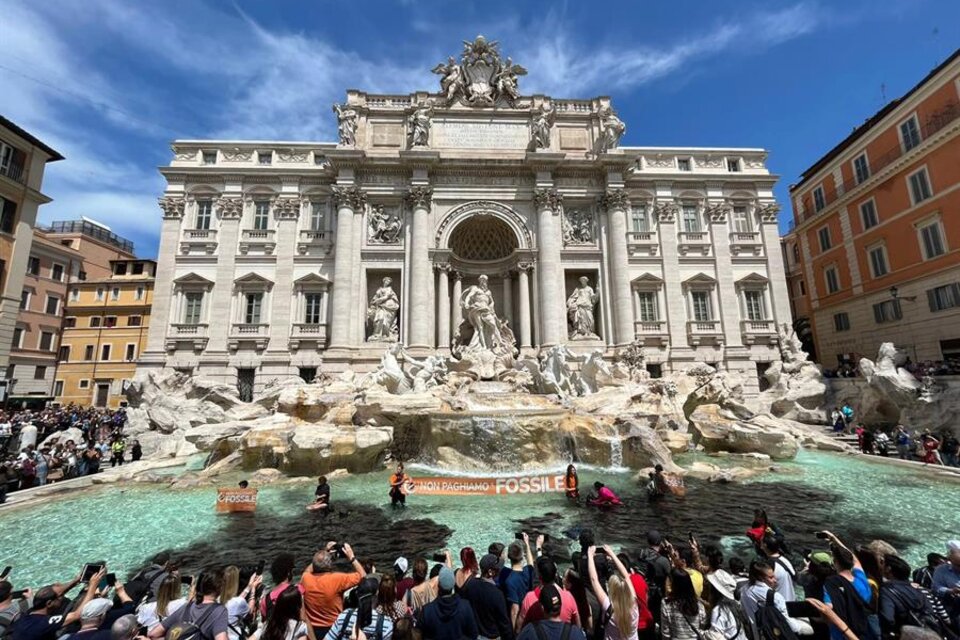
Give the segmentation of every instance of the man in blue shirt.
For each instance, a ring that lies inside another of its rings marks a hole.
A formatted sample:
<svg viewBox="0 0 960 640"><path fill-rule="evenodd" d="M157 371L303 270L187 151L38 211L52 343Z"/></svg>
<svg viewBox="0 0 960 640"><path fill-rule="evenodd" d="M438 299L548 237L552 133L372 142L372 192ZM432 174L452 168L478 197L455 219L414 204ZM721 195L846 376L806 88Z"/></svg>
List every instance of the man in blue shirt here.
<svg viewBox="0 0 960 640"><path fill-rule="evenodd" d="M953 621L954 625L960 624L960 540L952 540L947 543L947 562L937 567L933 574L931 590L938 596Z"/></svg>
<svg viewBox="0 0 960 640"><path fill-rule="evenodd" d="M835 535L828 531L823 531L827 538L831 543L831 550L838 575L827 578L824 585L823 602L830 606L847 627L859 638L865 639L872 637L869 627L868 617L869 613L868 606L872 598L872 593L867 576L855 554L846 547ZM831 640L841 640L845 638L846 628L829 624Z"/></svg>

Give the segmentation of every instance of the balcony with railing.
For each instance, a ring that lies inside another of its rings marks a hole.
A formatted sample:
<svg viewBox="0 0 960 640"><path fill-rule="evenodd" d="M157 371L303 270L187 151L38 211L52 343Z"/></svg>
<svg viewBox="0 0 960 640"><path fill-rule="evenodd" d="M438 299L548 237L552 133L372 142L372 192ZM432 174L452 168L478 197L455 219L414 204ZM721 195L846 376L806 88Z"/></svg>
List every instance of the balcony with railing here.
<svg viewBox="0 0 960 640"><path fill-rule="evenodd" d="M627 240L628 252L632 255L645 255L656 256L659 252L659 241L657 231L632 231L627 233Z"/></svg>
<svg viewBox="0 0 960 640"><path fill-rule="evenodd" d="M332 232L324 230L300 230L297 248L298 253L302 255L313 254L325 255L332 246Z"/></svg>
<svg viewBox="0 0 960 640"><path fill-rule="evenodd" d="M635 322L635 338L645 345L662 345L667 343L669 339L669 333L666 321L662 320L639 320Z"/></svg>
<svg viewBox="0 0 960 640"><path fill-rule="evenodd" d="M871 178L906 154L911 153L924 146L926 142L938 132L960 118L960 103L952 103L936 113L931 114L920 128L920 142L909 149L905 149L900 143L884 152L871 158L866 178L860 180L855 176L830 190L824 190L824 204L818 210L810 199L812 195L808 194L804 207L803 221L809 220L829 209L831 205L843 197L856 190L863 184L869 182Z"/></svg>
<svg viewBox="0 0 960 640"><path fill-rule="evenodd" d="M183 231L181 242L181 253L186 254L200 253L207 254L215 254L217 247L217 230L213 229L188 229Z"/></svg>
<svg viewBox="0 0 960 640"><path fill-rule="evenodd" d="M723 331L719 320L692 320L687 322L687 331L688 341L690 345L695 346L706 343L719 344L723 344Z"/></svg>
<svg viewBox="0 0 960 640"><path fill-rule="evenodd" d="M771 343L777 340L778 336L774 320L752 320L748 319L741 321L741 333L745 344L749 345L759 342Z"/></svg>
<svg viewBox="0 0 960 640"><path fill-rule="evenodd" d="M700 254L705 256L710 255L711 247L711 240L709 231L681 231L677 233L678 239L678 251L681 257L691 253L696 254Z"/></svg>
<svg viewBox="0 0 960 640"><path fill-rule="evenodd" d="M276 247L275 234L275 230L271 229L242 229L239 250L241 254L257 253L262 254L272 254Z"/></svg>
<svg viewBox="0 0 960 640"><path fill-rule="evenodd" d="M736 231L729 234L729 238L731 254L735 256L742 254L761 255L763 246L760 232L740 232Z"/></svg>
<svg viewBox="0 0 960 640"><path fill-rule="evenodd" d="M261 351L266 348L269 338L269 324L263 323L232 323L228 341L228 348L232 351L237 351L242 343L251 343L257 351Z"/></svg>
<svg viewBox="0 0 960 640"><path fill-rule="evenodd" d="M174 351L185 346L196 352L202 351L206 346L209 338L208 331L208 324L202 323L174 323L169 325L169 331L166 340L166 347L168 351Z"/></svg>
<svg viewBox="0 0 960 640"><path fill-rule="evenodd" d="M290 349L297 350L307 345L311 345L318 350L322 349L326 344L327 340L327 325L324 323L293 323L289 345Z"/></svg>
<svg viewBox="0 0 960 640"><path fill-rule="evenodd" d="M26 172L25 167L22 163L9 162L6 166L0 165L0 175L4 176L20 184L26 184L27 173Z"/></svg>

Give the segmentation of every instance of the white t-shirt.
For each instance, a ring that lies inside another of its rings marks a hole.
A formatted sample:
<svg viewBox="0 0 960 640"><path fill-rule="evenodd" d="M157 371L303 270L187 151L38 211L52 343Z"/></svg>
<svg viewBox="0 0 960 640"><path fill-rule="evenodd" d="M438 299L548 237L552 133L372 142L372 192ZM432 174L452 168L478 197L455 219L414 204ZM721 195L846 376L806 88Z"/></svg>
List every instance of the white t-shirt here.
<svg viewBox="0 0 960 640"><path fill-rule="evenodd" d="M747 629L744 625L739 623L734 615L728 608L717 606L711 611L710 620L712 629L718 631L728 640L748 640Z"/></svg>
<svg viewBox="0 0 960 640"><path fill-rule="evenodd" d="M296 640L297 638L306 637L308 634L307 626L303 621L295 620L289 620L285 640ZM250 640L259 640L266 626L266 623L260 625L251 637Z"/></svg>
<svg viewBox="0 0 960 640"><path fill-rule="evenodd" d="M138 623L149 630L161 621L157 613L157 602L153 601L142 604L139 608L137 614ZM171 615L186 603L186 598L180 598L168 603L167 610L167 616Z"/></svg>
<svg viewBox="0 0 960 640"><path fill-rule="evenodd" d="M604 640L638 640L639 609L635 598L634 598L631 613L631 624L632 634L626 637L622 636L616 622L615 616L612 616L604 629ZM600 609L602 617L610 605L610 599L606 593L601 593L599 599Z"/></svg>
<svg viewBox="0 0 960 640"><path fill-rule="evenodd" d="M249 605L246 599L238 595L232 598L225 604L228 614L228 625L231 625L228 629L228 636L230 640L240 640L239 635L234 627L239 629L240 625L236 624L238 620L247 615L250 611Z"/></svg>
<svg viewBox="0 0 960 640"><path fill-rule="evenodd" d="M796 600L796 596L793 576L795 576L796 572L792 564L787 558L781 556L777 558L771 558L770 561L774 568L774 574L777 580L776 592L780 594L788 603Z"/></svg>

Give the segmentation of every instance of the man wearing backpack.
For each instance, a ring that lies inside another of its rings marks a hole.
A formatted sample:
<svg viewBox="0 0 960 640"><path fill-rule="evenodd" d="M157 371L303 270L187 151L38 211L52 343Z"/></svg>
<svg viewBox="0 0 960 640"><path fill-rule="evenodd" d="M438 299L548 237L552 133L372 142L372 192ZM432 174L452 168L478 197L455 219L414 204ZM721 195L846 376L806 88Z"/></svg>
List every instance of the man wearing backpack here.
<svg viewBox="0 0 960 640"><path fill-rule="evenodd" d="M788 603L797 600L795 589L796 571L789 559L782 555L781 542L774 534L768 533L761 540L761 550L774 569L777 585L775 589Z"/></svg>
<svg viewBox="0 0 960 640"><path fill-rule="evenodd" d="M868 619L870 602L872 598L872 592L865 572L855 554L848 549L835 535L828 531L823 533L830 542L837 574L829 577L825 580L823 602L830 605L839 618L860 640L872 640ZM830 623L830 633L832 640L843 640L846 630Z"/></svg>
<svg viewBox="0 0 960 640"><path fill-rule="evenodd" d="M542 586L538 599L544 614L544 619L529 623L522 630L517 640L586 640L586 636L580 627L561 620L562 598L559 590L556 585L549 583Z"/></svg>
<svg viewBox="0 0 960 640"><path fill-rule="evenodd" d="M218 598L223 588L224 577L222 569L202 573L196 588L197 601L187 603L172 614L162 620L149 631L148 638L155 639L166 637L176 640L228 640L229 615L226 607L218 602Z"/></svg>
<svg viewBox="0 0 960 640"><path fill-rule="evenodd" d="M760 640L793 640L799 635L813 635L813 627L803 620L789 617L783 596L776 592L777 581L773 566L765 560L759 559L752 562L749 569L749 580L740 594L740 603L745 616L749 622L753 631L752 636Z"/></svg>
<svg viewBox="0 0 960 640"><path fill-rule="evenodd" d="M879 598L879 613L882 638L899 638L902 627L907 625L925 627L943 635L938 622L924 595L910 583L910 567L908 563L896 555L889 554L884 557L884 568L885 580L880 587Z"/></svg>
<svg viewBox="0 0 960 640"><path fill-rule="evenodd" d="M670 560L662 553L663 537L657 530L650 530L647 534L648 548L642 551L639 560L647 569L644 575L648 586L647 599L649 610L653 617L654 624L658 624L661 616L662 601L667 577L671 569Z"/></svg>

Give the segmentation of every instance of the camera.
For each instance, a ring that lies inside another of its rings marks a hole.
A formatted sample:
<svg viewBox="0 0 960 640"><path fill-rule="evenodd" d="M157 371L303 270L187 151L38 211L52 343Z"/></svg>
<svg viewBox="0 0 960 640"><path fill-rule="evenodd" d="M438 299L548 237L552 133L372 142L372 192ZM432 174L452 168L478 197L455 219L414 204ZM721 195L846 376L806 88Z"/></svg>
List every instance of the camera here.
<svg viewBox="0 0 960 640"><path fill-rule="evenodd" d="M25 595L28 589L23 589L21 590L11 591L11 599L16 600L22 599Z"/></svg>
<svg viewBox="0 0 960 640"><path fill-rule="evenodd" d="M182 585L190 586L193 582L193 576L181 576L180 580Z"/></svg>
<svg viewBox="0 0 960 640"><path fill-rule="evenodd" d="M432 556L432 560L435 562L444 563L446 562L447 557L445 553L434 553Z"/></svg>
<svg viewBox="0 0 960 640"><path fill-rule="evenodd" d="M255 570L255 574L259 576L262 575L265 568L265 560L261 559L257 565L256 569Z"/></svg>
<svg viewBox="0 0 960 640"><path fill-rule="evenodd" d="M523 540L524 533L522 532L516 532L515 535L515 539L518 540Z"/></svg>
<svg viewBox="0 0 960 640"><path fill-rule="evenodd" d="M104 564L94 563L88 563L84 565L81 575L81 582L87 582L101 570L104 568Z"/></svg>

